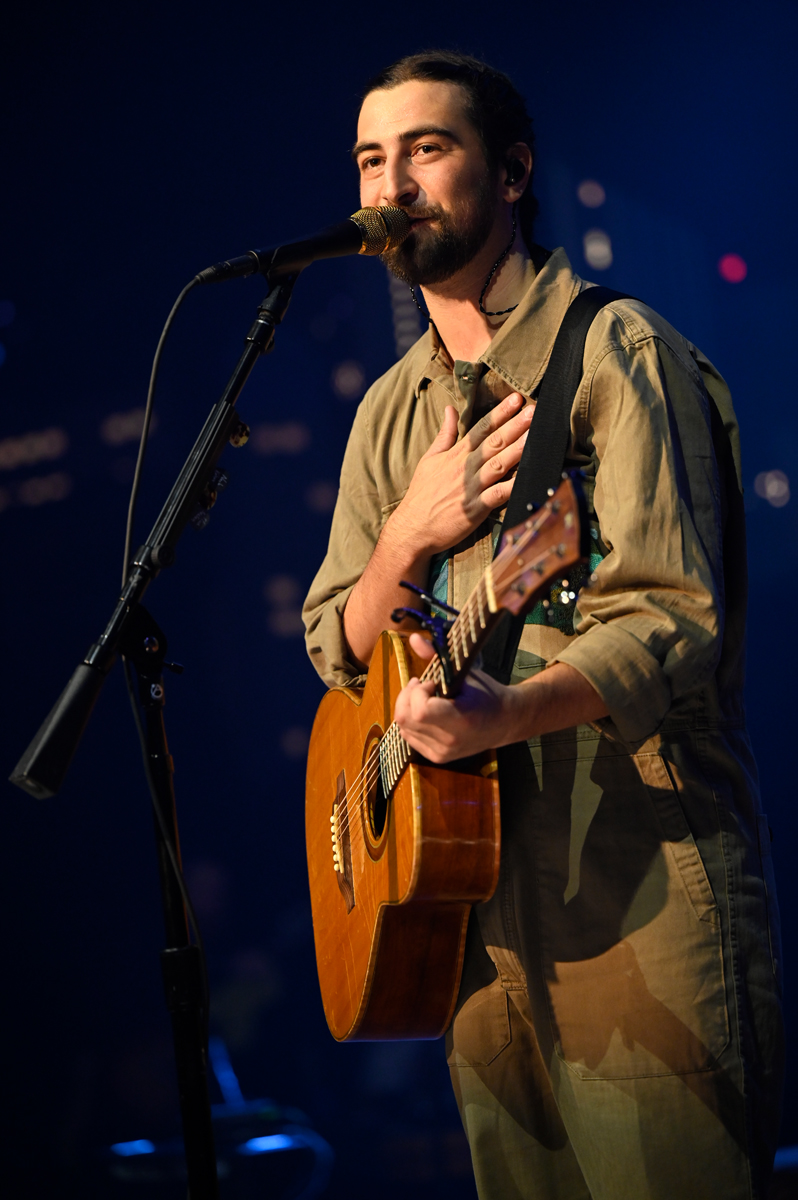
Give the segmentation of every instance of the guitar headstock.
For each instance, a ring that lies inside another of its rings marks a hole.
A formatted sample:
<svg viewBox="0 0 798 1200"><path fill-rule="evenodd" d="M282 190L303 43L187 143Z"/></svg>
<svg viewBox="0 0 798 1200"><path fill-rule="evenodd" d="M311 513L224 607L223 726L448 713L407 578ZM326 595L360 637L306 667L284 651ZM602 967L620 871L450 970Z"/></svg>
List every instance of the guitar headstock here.
<svg viewBox="0 0 798 1200"><path fill-rule="evenodd" d="M507 531L502 538L501 546L492 564L492 581L496 607L508 609L514 616L529 609L541 591L564 574L570 566L587 558L587 524L584 498L578 483L573 477L567 477L548 500L524 522Z"/></svg>

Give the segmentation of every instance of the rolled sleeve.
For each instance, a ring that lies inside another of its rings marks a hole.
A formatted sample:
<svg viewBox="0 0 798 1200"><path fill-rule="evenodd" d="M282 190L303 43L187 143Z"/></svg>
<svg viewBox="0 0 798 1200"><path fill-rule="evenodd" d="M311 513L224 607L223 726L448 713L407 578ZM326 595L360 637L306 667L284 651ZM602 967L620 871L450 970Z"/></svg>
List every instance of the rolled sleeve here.
<svg viewBox="0 0 798 1200"><path fill-rule="evenodd" d="M343 612L352 589L364 570L373 552L382 524L382 508L374 476L369 448L368 425L365 399L356 415L343 463L338 496L333 518L328 550L304 603L302 616L306 627L306 647L312 663L327 686L359 686L365 679L361 666L354 661L344 635Z"/></svg>
<svg viewBox="0 0 798 1200"><path fill-rule="evenodd" d="M575 414L596 461L594 503L604 555L591 584L578 597L575 627L577 635L551 662L565 662L579 671L602 697L622 737L634 742L655 733L674 701L706 682L717 666L723 631L723 586L719 494L706 395L697 367L659 337L637 335L611 312L603 320L616 323L608 338L612 346L586 375Z"/></svg>

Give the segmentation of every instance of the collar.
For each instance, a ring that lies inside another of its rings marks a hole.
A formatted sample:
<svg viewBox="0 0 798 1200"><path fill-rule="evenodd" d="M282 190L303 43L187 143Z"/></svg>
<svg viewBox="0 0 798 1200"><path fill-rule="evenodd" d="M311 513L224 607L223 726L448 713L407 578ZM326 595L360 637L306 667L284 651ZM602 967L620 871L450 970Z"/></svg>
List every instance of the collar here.
<svg viewBox="0 0 798 1200"><path fill-rule="evenodd" d="M510 389L532 398L542 379L562 320L573 298L588 285L574 273L564 248L557 248L532 279L517 308L500 327L475 366L475 375L491 370L508 384ZM454 368L434 326L431 322L429 329L417 345L423 362L414 384L417 397L428 382L445 377L451 380Z"/></svg>

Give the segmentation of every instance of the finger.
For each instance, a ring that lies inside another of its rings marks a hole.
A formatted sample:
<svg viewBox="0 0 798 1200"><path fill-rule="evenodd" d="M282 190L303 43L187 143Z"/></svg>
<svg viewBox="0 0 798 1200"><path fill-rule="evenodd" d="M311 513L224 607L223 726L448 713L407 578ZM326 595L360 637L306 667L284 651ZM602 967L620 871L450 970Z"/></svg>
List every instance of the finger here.
<svg viewBox="0 0 798 1200"><path fill-rule="evenodd" d="M475 449L504 426L520 416L524 410L524 399L520 393L514 391L493 408L472 427L467 436L470 448ZM521 423L525 428L526 417L524 416Z"/></svg>
<svg viewBox="0 0 798 1200"><path fill-rule="evenodd" d="M505 471L517 462L523 449L535 411L536 403L529 403L518 414L494 430L470 451L469 458L472 469L476 470L495 459L506 462ZM506 454L511 450L517 456L512 463Z"/></svg>
<svg viewBox="0 0 798 1200"><path fill-rule="evenodd" d="M411 647L417 656L425 660L431 660L435 655L435 650L429 639L418 633L413 633L410 637L409 642Z"/></svg>
<svg viewBox="0 0 798 1200"><path fill-rule="evenodd" d="M458 422L458 416L457 409L451 405L446 405L443 421L440 429L424 457L445 452L450 449L457 442Z"/></svg>
<svg viewBox="0 0 798 1200"><path fill-rule="evenodd" d="M435 686L431 681L422 682L419 678L413 677L397 696L394 713L394 719L400 727L410 718L413 704L413 697L416 692L421 692L427 698L434 696Z"/></svg>

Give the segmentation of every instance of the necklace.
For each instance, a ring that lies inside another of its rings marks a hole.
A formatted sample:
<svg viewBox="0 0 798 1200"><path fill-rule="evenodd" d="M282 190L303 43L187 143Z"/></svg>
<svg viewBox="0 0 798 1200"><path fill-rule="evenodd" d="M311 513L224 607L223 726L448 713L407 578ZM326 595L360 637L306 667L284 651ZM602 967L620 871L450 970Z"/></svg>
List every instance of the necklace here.
<svg viewBox="0 0 798 1200"><path fill-rule="evenodd" d="M494 275L510 251L515 241L517 224L516 223L516 201L512 208L512 232L510 240L507 246L492 268L487 278L479 299L479 310L484 315L490 316L505 315L514 311L518 306L517 304L503 310L491 311L484 308L483 302Z"/></svg>
<svg viewBox="0 0 798 1200"><path fill-rule="evenodd" d="M517 201L512 208L512 234L508 244L489 272L483 288L479 298L479 310L484 315L491 316L506 315L514 311L518 306L517 304L503 310L490 311L485 309L483 302L494 275L511 250L515 240L517 227L516 215ZM423 308L418 299L414 285L408 285L414 302L419 311L426 319L431 320L429 312Z"/></svg>

